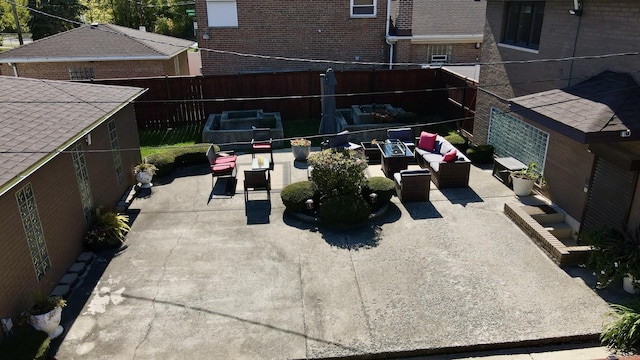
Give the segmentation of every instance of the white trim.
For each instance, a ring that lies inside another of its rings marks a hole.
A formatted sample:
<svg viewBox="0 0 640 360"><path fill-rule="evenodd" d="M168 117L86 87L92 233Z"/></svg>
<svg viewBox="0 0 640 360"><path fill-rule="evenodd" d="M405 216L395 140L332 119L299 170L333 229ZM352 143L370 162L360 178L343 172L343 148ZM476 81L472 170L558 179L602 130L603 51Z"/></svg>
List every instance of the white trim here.
<svg viewBox="0 0 640 360"><path fill-rule="evenodd" d="M354 5L354 0L350 0L350 17L353 18L375 18L377 15L377 0L370 0L372 4L370 5ZM373 6L373 13L371 14L354 14L354 6L357 7L361 8Z"/></svg>
<svg viewBox="0 0 640 360"><path fill-rule="evenodd" d="M526 52L536 54L540 53L539 52L539 50L529 48L518 46L502 43L497 43L498 47L508 48L509 49Z"/></svg>
<svg viewBox="0 0 640 360"><path fill-rule="evenodd" d="M483 34L462 34L456 35L452 34L450 35L416 35L408 37L393 37L399 40L406 39L410 39L412 44L431 44L454 43L475 43L483 41Z"/></svg>
<svg viewBox="0 0 640 360"><path fill-rule="evenodd" d="M0 59L0 63L30 63L53 62L93 62L116 61L130 61L153 60L169 60L174 56L158 55L153 56L134 56L128 57L120 56L98 57L71 57L49 58L44 57L10 58Z"/></svg>

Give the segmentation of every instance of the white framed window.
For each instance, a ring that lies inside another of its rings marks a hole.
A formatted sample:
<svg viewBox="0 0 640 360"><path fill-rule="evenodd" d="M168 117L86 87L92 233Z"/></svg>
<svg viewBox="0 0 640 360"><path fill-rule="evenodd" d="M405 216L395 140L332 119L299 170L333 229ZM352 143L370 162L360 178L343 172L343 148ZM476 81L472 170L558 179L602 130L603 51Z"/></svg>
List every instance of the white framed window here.
<svg viewBox="0 0 640 360"><path fill-rule="evenodd" d="M237 5L236 0L207 0L208 27L238 27Z"/></svg>
<svg viewBox="0 0 640 360"><path fill-rule="evenodd" d="M497 108L492 107L490 113L488 138L487 143L494 146L494 152L499 157L513 157L525 164L535 162L538 166L538 170L542 172L544 171L545 162L549 138L549 134L522 121Z"/></svg>
<svg viewBox="0 0 640 360"><path fill-rule="evenodd" d="M351 4L350 9L351 7L351 12L350 17L375 17L377 9L377 4L376 0L350 0Z"/></svg>

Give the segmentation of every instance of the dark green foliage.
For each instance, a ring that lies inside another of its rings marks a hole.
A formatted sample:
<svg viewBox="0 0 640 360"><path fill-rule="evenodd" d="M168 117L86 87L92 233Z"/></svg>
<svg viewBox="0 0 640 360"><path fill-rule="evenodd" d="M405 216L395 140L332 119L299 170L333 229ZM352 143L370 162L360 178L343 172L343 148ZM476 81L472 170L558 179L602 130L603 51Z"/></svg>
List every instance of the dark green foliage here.
<svg viewBox="0 0 640 360"><path fill-rule="evenodd" d="M43 360L47 359L50 346L50 340L48 336L45 332L36 330L28 326L23 326L25 328L17 327L13 336L8 338L3 339L0 343L0 355L3 360L22 360L26 359Z"/></svg>
<svg viewBox="0 0 640 360"><path fill-rule="evenodd" d="M395 193L395 185L394 181L385 177L369 177L366 184L362 189L362 195L365 200L368 200L371 193L375 193L378 195L377 200L377 207L383 206L389 202Z"/></svg>
<svg viewBox="0 0 640 360"><path fill-rule="evenodd" d="M477 146L471 146L466 150L466 154L473 163L482 164L487 164L493 162L493 153L494 149L492 145L479 145Z"/></svg>
<svg viewBox="0 0 640 360"><path fill-rule="evenodd" d="M74 20L79 22L80 16L87 8L80 4L78 0L29 0L28 5L32 8L48 14L54 15L60 18ZM31 17L28 23L32 33L33 40L37 40L49 36L72 29L78 26L74 23L47 16L39 12L31 11Z"/></svg>
<svg viewBox="0 0 640 360"><path fill-rule="evenodd" d="M620 305L612 304L613 314L617 318L605 326L601 334L600 338L602 345L626 354L631 353L637 353L640 348L640 315L637 310L638 306L628 307Z"/></svg>
<svg viewBox="0 0 640 360"><path fill-rule="evenodd" d="M155 175L159 177L165 176L171 173L176 166L184 166L203 163L207 163L206 152L209 146L208 144L206 145L200 145L184 147L168 148L160 152L154 153L146 157L145 161L156 166L158 170L157 170Z"/></svg>
<svg viewBox="0 0 640 360"><path fill-rule="evenodd" d="M464 152L467 150L468 146L468 139L464 137L457 132L453 131L454 132L450 132L447 136L443 137L460 151Z"/></svg>
<svg viewBox="0 0 640 360"><path fill-rule="evenodd" d="M323 201L320 208L319 213L321 219L324 223L337 225L344 224L356 224L364 221L368 219L371 213L370 205L359 195L347 194L345 195L339 195L326 198Z"/></svg>
<svg viewBox="0 0 640 360"><path fill-rule="evenodd" d="M592 247L587 265L595 270L598 280L598 287L602 288L606 286L612 281L630 274L636 279L640 279L640 224L634 228L627 229L623 232L616 229L610 226L604 226L587 231L582 233L580 237L585 244Z"/></svg>
<svg viewBox="0 0 640 360"><path fill-rule="evenodd" d="M286 208L292 211L300 212L306 210L306 201L309 199L314 199L314 202L317 204L316 186L310 181L300 181L288 185L283 188L281 192L281 198Z"/></svg>

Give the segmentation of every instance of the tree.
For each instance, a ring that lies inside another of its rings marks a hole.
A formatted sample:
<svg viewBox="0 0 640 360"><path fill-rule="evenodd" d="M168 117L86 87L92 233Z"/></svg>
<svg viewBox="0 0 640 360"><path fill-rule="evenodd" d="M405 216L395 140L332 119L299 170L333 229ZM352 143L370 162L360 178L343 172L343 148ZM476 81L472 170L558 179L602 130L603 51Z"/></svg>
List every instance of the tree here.
<svg viewBox="0 0 640 360"><path fill-rule="evenodd" d="M35 40L50 36L61 32L69 30L78 26L80 22L80 16L87 9L76 0L29 0L29 6L41 12L31 11L31 17L28 24L31 30L33 39ZM54 17L43 14L44 13L56 16Z"/></svg>
<svg viewBox="0 0 640 360"><path fill-rule="evenodd" d="M12 10L11 5L8 1L0 1L0 32L14 33L17 32L16 25ZM23 33L29 32L29 29L27 25L29 18L29 11L23 6L27 6L27 0L13 0L19 6L15 6L17 11L21 29Z"/></svg>

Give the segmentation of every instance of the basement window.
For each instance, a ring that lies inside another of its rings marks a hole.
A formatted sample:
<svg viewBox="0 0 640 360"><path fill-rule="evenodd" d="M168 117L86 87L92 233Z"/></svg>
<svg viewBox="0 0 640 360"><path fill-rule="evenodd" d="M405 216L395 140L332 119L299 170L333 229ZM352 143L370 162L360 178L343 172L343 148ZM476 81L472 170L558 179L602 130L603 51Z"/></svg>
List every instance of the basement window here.
<svg viewBox="0 0 640 360"><path fill-rule="evenodd" d="M74 67L68 69L70 78L70 80L88 80L93 79L95 78L94 71L93 67Z"/></svg>

